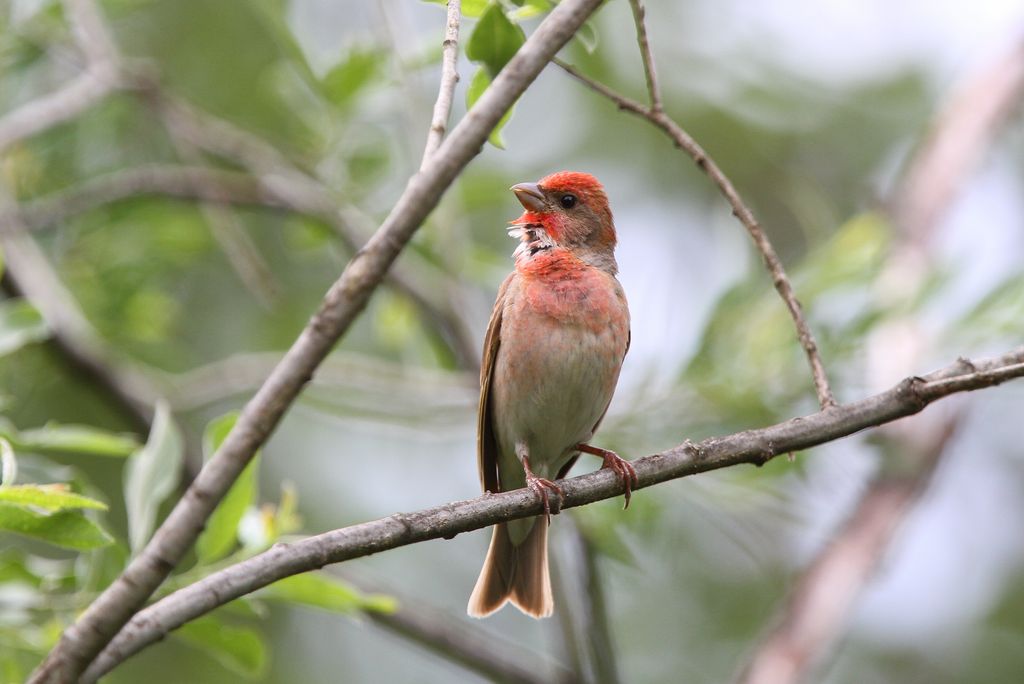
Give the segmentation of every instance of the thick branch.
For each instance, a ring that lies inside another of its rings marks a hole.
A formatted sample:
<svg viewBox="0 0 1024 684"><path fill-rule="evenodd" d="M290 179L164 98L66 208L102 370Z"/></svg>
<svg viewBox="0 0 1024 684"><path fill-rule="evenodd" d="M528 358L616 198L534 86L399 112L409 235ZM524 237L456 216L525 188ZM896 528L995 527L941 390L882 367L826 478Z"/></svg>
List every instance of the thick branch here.
<svg viewBox="0 0 1024 684"><path fill-rule="evenodd" d="M459 32L461 15L461 0L448 0L446 27L442 53L442 74L437 98L433 110L430 128L428 133L420 169L425 167L429 158L434 154L439 147L446 131L456 85L459 79L457 69Z"/></svg>
<svg viewBox="0 0 1024 684"><path fill-rule="evenodd" d="M549 14L448 137L424 169L412 177L388 217L363 249L356 254L325 296L321 306L259 391L245 406L234 428L182 497L144 549L68 630L33 676L33 682L73 681L143 604L192 545L212 511L256 451L266 441L315 370L363 308L396 257L462 169L476 155L501 117L599 4L599 0L565 0Z"/></svg>
<svg viewBox="0 0 1024 684"><path fill-rule="evenodd" d="M543 511L541 501L526 488L389 517L321 534L292 544L282 544L176 592L138 613L88 670L86 681L93 681L126 658L185 623L225 603L288 576L328 565L432 539L447 538L509 520L538 515ZM886 392L853 403L829 408L773 426L710 439L695 444L687 442L665 452L634 461L640 489L677 478L744 463L763 464L775 457L832 441L865 429L918 413L932 402L957 392L984 388L1024 375L1024 346L1002 356L977 362L962 360L923 377L909 377ZM560 482L564 495L562 508L572 508L623 494L622 481L608 469L599 471Z"/></svg>
<svg viewBox="0 0 1024 684"><path fill-rule="evenodd" d="M563 61L555 59L555 63L572 76L596 92L614 102L620 109L642 117L667 134L679 148L686 152L713 182L732 207L733 213L747 230L761 254L765 265L771 275L775 288L785 303L796 328L799 341L807 357L819 402L822 408L834 406L836 402L831 391L815 339L807 323L800 304L778 256L762 228L729 179L714 161L692 137L664 112L644 105L620 95L602 84L591 79Z"/></svg>

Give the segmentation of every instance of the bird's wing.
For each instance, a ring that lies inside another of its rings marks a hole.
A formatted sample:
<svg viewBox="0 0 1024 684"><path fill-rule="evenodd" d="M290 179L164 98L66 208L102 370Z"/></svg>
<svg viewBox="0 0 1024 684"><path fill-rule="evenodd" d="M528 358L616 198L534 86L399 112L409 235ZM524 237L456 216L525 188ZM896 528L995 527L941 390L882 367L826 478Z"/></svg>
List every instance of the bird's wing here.
<svg viewBox="0 0 1024 684"><path fill-rule="evenodd" d="M500 286L485 336L480 380L481 388L478 410L478 428L477 439L478 467L483 491L501 492L498 474L498 447L493 427L489 397L496 359L500 343L500 332L506 293L516 274L512 272Z"/></svg>

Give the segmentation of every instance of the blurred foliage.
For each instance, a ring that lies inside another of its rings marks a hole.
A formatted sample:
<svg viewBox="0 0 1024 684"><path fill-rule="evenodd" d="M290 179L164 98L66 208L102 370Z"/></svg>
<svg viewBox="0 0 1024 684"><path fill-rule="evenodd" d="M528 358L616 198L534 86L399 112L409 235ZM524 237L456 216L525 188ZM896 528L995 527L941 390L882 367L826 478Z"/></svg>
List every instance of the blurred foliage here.
<svg viewBox="0 0 1024 684"><path fill-rule="evenodd" d="M0 308L0 681L21 681L67 626L145 543L193 473L230 433L242 403L269 371L260 353L281 354L295 338L351 253L324 218L250 203L219 207L240 226L280 296L266 300L252 292L199 201L149 192L75 211L33 235L110 353L110 361L140 369L165 393L148 434L135 434L123 406L69 362L34 303L7 291ZM421 294L481 338L496 287L511 265L503 226L517 212L506 187L564 166L592 168L608 185L620 228L622 276L634 306L634 341L655 340L659 353L632 351L626 367L638 379L617 398L600 435L602 444L634 457L691 439L763 425L815 410L813 387L787 313L754 253L708 180L658 132L551 69L522 97L397 262ZM361 240L384 217L418 163L436 89L445 3L207 2L200 0L108 0L101 8L128 67L154 80L163 96L182 101L271 148L284 169L257 168L246 155L186 140L144 90L118 92L70 121L2 151L0 178L20 202L50 199L99 175L151 165L203 165L250 174L271 185L294 173L310 178ZM701 36L700 13L717 2L648 7L667 109L715 158L749 202L784 258L841 400L858 398L873 382L867 351L889 326L918 319L936 362L1010 347L1024 337L1024 273L1019 258L990 271L947 248L908 289L895 288L890 266L903 238L884 211L893 177L921 137L938 102L927 65L895 61L859 79L824 80L785 68L759 40L709 53L685 48ZM299 535L473 494L474 368L463 366L439 317L393 287L378 292L274 437L222 501L189 557L161 589L160 596ZM821 454L639 491L627 513L613 500L572 513L600 557L622 672L636 681L722 682L735 671L803 562L815 512L806 495ZM363 593L335 575L319 572L288 578L191 623L110 675L110 681L304 681L464 681L464 670L370 632L360 613L402 610L398 599ZM988 608L948 629L957 648L881 643L853 634L821 681L1013 682L1024 637L1020 558L1003 560ZM15 0L0 8L0 113L51 91L79 72L82 60L57 0ZM464 0L456 119L475 103L553 3L543 0ZM476 536L368 559L356 569L460 614L485 543ZM642 101L644 81L625 2L613 2L588 22L562 56L607 85ZM502 615L486 625L557 660L565 657L549 628ZM1022 483L1021 455L989 429L969 435ZM679 311L650 311L671 281ZM873 464L878 449L856 438L847 445ZM642 289L647 274L657 275L655 289Z"/></svg>

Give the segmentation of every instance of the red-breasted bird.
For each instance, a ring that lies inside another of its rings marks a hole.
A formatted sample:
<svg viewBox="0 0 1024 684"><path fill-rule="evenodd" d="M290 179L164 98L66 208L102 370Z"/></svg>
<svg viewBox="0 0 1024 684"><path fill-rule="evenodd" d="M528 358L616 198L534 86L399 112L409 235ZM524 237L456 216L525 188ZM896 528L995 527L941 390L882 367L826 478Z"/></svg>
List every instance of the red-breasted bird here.
<svg viewBox="0 0 1024 684"><path fill-rule="evenodd" d="M501 285L485 337L478 418L478 461L483 490L498 493L528 486L542 498L546 515L496 524L483 569L469 601L468 614L481 618L510 602L532 617L548 617L553 610L547 551L547 531L550 514L549 494L561 498L561 489L550 480L564 477L581 452L597 455L624 480L627 506L631 487L638 483L632 466L612 452L589 445L610 403L630 341L630 321L626 298L618 279L614 250L617 240L607 196L601 184L590 174L566 171L549 175L536 183L521 183L511 187L526 211L511 224L510 235L521 241L514 253L515 269Z"/></svg>

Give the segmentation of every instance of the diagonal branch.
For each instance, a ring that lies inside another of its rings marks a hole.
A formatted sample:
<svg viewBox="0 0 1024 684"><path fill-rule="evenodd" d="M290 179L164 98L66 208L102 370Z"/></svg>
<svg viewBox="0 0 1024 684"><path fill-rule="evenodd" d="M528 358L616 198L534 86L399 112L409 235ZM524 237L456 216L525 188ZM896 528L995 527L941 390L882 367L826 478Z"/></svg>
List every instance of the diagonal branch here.
<svg viewBox="0 0 1024 684"><path fill-rule="evenodd" d="M259 555L218 572L172 594L138 613L109 645L85 675L85 681L92 681L177 627L225 603L288 576L336 563L428 540L444 538L509 520L540 515L543 503L526 488L389 517L321 534L292 544L280 544ZM681 477L744 463L762 465L776 456L809 448L920 412L929 404L953 393L984 388L1024 376L1024 346L1002 356L973 362L964 359L923 377L909 377L888 391L845 405L831 407L766 428L751 430L695 443L686 442L670 450L634 461L639 480L636 490ZM603 470L559 482L564 494L562 508L572 508L623 494L622 482L611 471Z"/></svg>
<svg viewBox="0 0 1024 684"><path fill-rule="evenodd" d="M448 0L445 37L443 42L442 63L442 74L437 99L435 103L420 169L425 167L430 157L436 152L446 132L454 95L454 91L459 78L457 70L459 32L461 16L461 0Z"/></svg>
<svg viewBox="0 0 1024 684"><path fill-rule="evenodd" d="M641 0L630 0L637 36L638 46L641 54L650 101L650 111L657 113L663 110L661 95L656 74L653 55L648 38L645 20L646 10Z"/></svg>
<svg viewBox="0 0 1024 684"><path fill-rule="evenodd" d="M65 633L32 677L33 682L62 682L76 679L169 574L196 539L210 514L257 450L267 440L316 369L359 314L393 262L449 186L481 148L494 126L598 5L600 0L565 0L553 10L517 52L472 109L455 128L426 166L411 178L386 219L364 248L353 257L339 279L330 287L316 313L255 396L245 406L234 428L204 467L143 550Z"/></svg>
<svg viewBox="0 0 1024 684"><path fill-rule="evenodd" d="M777 254L763 229L730 180L714 161L688 133L660 109L660 100L654 75L653 59L648 46L643 51L652 101L650 108L621 95L606 86L586 76L570 65L558 59L552 61L583 84L615 103L622 110L640 116L667 134L677 146L689 155L718 188L733 209L733 213L747 230L762 256L765 265L772 277L773 285L785 303L796 328L799 341L807 357L820 406L826 408L836 405L815 339L807 323L801 306ZM642 46L646 46L646 31L642 25L643 12L642 5L637 17L638 36L642 36Z"/></svg>

